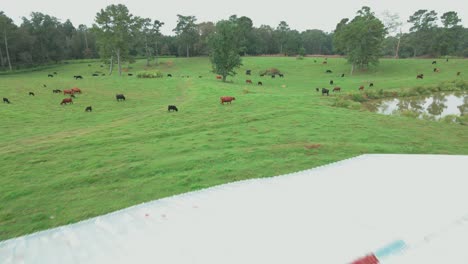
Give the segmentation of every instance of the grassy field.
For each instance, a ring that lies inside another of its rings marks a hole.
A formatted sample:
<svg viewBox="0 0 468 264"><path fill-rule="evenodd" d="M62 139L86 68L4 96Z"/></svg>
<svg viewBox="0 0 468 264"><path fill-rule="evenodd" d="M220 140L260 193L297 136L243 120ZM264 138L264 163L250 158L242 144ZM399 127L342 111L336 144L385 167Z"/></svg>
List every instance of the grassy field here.
<svg viewBox="0 0 468 264"><path fill-rule="evenodd" d="M396 90L421 85L430 85L465 77L456 77L456 72L468 68L468 60L437 61L440 73L432 73L431 60L381 60L380 67L349 76L350 66L342 59L328 59L328 65L323 65L312 58L301 60L283 57L267 58L246 57L237 76L229 79L233 83L223 83L215 79L208 58L165 58L157 68L165 74L171 73L174 78L150 79L139 79L134 76L90 77L95 70L104 71L99 62L63 65L55 68L27 73L0 76L0 97L8 97L13 104L0 104L0 240L74 222L147 201L237 180L272 176L310 168L366 153L417 153L468 154L468 126L427 121L398 116L385 116L366 111L331 107L337 95L323 96L315 91L316 87L342 87L343 93L358 93L359 85L365 85L366 89ZM52 89L66 89L77 86L85 92L75 99L73 105L60 106L63 94L53 94ZM271 67L277 68L285 74L285 78L258 77L258 72ZM263 81L263 86L245 84L246 77L244 73L246 69L252 69L252 82ZM219 96L235 96L236 100L230 105L220 105ZM144 70L144 61L138 61L129 72L136 73ZM118 103L115 99L115 93L124 93L128 101ZM176 104L180 112L167 113L167 104ZM83 111L88 104L94 108L92 114ZM83 74L84 80L74 80L72 75ZM415 80L418 73L425 73L424 80ZM57 77L48 78L47 73L58 71ZM329 79L334 79L335 86L329 86ZM373 89L366 87L370 81L374 83ZM326 74L325 69L331 69L334 73ZM29 91L35 92L36 96L28 96Z"/></svg>

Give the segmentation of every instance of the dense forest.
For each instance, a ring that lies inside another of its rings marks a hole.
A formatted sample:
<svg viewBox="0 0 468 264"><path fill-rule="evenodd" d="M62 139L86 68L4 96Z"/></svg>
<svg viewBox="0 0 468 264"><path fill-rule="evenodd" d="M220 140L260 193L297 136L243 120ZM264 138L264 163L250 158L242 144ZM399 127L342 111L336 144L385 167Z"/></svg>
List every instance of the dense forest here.
<svg viewBox="0 0 468 264"><path fill-rule="evenodd" d="M32 12L29 18L23 17L20 25L16 25L4 12L0 11L0 70L9 70L60 62L64 60L101 58L107 63L116 63L122 61L131 61L135 58L147 58L150 65L159 56L206 56L210 54L209 38L216 32L216 24L212 22L198 22L196 17L179 15L177 26L173 30L174 36L161 35L160 29L165 23L161 21L132 15L125 5L112 5L98 11L93 26L80 25L74 26L69 19L63 22L52 16L38 12ZM375 24L381 32L383 40L378 42L375 51L379 57L385 56L405 58L426 56L430 57L451 56L468 57L468 29L460 25L461 20L456 12L447 12L439 16L434 10L418 10L405 21L411 25L409 33L400 32L403 23L397 15L387 13L383 18L362 19L354 24L356 28L366 27L370 32ZM335 31L327 33L319 29L311 29L300 32L291 28L282 20L276 28L266 25L254 28L252 19L244 16L240 17L233 15L226 20L236 23L236 34L240 47L240 55L284 54L290 56L311 54L334 55L346 55L351 49L342 40L358 36L349 25L346 32L342 28L350 21L347 17L338 22ZM361 17L365 17L369 10L362 9Z"/></svg>

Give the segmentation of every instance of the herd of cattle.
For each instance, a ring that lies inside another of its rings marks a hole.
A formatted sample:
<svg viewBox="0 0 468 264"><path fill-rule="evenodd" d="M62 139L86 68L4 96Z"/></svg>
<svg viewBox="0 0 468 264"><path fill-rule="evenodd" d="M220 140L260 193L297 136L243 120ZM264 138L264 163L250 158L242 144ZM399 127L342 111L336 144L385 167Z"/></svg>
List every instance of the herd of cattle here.
<svg viewBox="0 0 468 264"><path fill-rule="evenodd" d="M74 87L75 88L67 89L63 90L57 89L52 90L53 93L62 93L71 97L65 98L61 101L60 105L73 104L73 98L76 98L74 94L81 94L82 92L80 88ZM223 96L219 98L221 104L228 103L232 103L236 98L232 96ZM316 92L321 92L322 95L329 95L330 90L326 88L315 88ZM122 94L116 94L115 98L118 101L125 101L126 97ZM174 105L168 105L168 111L174 111L178 112L178 108ZM277 74L280 78L284 78L284 74L279 72L275 74L271 74L271 78L275 78ZM333 92L341 92L342 88L337 86L332 89ZM423 79L425 75L421 73L416 75L416 79ZM86 112L92 112L92 106L87 106L85 109ZM79 75L74 75L75 80L83 79L83 76ZM9 99L4 97L2 102L10 104L11 103ZM251 79L247 79L245 84L253 84L253 81ZM432 72L438 73L440 72L440 68L434 68ZM53 74L48 74L48 77L54 77L58 73L53 71ZM326 74L333 73L333 71L328 68L325 72ZM359 91L363 91L365 87L362 84L358 89ZM368 84L369 88L374 86L374 82L369 82ZM251 75L251 70L246 70L245 75ZM257 85L262 86L263 82L258 80ZM29 92L29 96L35 96L35 92ZM334 81L330 79L329 84L334 86ZM259 77L264 77L267 73L261 73ZM217 74L216 79L222 79L222 76L218 75ZM432 65L436 65L438 61L432 61ZM92 76L99 76L97 72L92 74ZM172 74L168 73L166 77L172 77ZM460 76L462 72L457 72L456 75ZM345 77L344 72L340 76L341 78ZM326 58L322 64L327 64ZM128 76L132 76L134 75L128 72ZM47 87L44 83L42 87ZM182 76L187 78L190 76ZM199 76L200 79L203 76Z"/></svg>

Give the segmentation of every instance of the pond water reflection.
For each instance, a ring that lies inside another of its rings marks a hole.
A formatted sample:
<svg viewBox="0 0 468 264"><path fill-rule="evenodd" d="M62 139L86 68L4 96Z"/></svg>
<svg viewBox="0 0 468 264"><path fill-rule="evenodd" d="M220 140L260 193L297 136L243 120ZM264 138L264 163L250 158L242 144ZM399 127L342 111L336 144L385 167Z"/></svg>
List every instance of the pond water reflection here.
<svg viewBox="0 0 468 264"><path fill-rule="evenodd" d="M457 115L459 116L468 114L468 94L464 93L452 93L448 94L440 93L427 96L400 98L396 98L388 100L381 100L373 102L368 106L371 111L389 115L392 114L397 114L403 111L410 111L418 114L421 119L425 114L434 117L435 119L439 119L448 115Z"/></svg>

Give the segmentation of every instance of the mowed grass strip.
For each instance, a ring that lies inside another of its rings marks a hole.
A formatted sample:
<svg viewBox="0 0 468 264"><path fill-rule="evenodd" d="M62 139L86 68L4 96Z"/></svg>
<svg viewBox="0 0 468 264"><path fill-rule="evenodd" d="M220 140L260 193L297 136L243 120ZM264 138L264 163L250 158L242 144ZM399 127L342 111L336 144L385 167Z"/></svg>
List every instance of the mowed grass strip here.
<svg viewBox="0 0 468 264"><path fill-rule="evenodd" d="M91 76L94 71L108 72L96 62L90 67L85 64L70 64L44 71L0 76L0 96L9 98L12 104L0 104L0 240L6 239L61 225L75 222L146 201L233 181L272 176L310 168L366 153L413 153L468 154L468 127L460 125L426 121L397 116L386 116L368 112L331 107L333 101L338 95L323 96L314 89L341 86L342 94L357 93L361 84L367 89L397 90L408 87L434 85L440 82L464 78L464 73L457 78L456 72L468 68L468 60L437 61L440 73L433 73L432 60L397 60L383 59L379 67L350 75L350 66L342 59L328 59L328 65L321 64L322 59L312 59L248 57L243 59L244 65L230 83L223 83L216 79L207 58L164 58L157 67L145 68L143 60L131 65L128 72L135 74L141 71L161 70L165 77L160 79L139 79L134 76ZM53 89L67 89L78 86L84 93L77 95L73 105L60 106L64 94L52 94ZM286 76L282 78L259 77L259 72L269 68L278 68ZM232 104L220 105L219 96L236 96ZM176 104L180 112L167 113L168 104ZM124 102L117 102L114 96L122 92L128 99ZM84 112L85 106L93 106L93 113ZM418 73L425 74L424 80L415 80ZM53 79L46 76L53 71L59 72ZM75 80L72 75L82 75L84 80ZM246 69L252 69L251 77L244 74ZM251 79L254 84L246 84L245 79ZM370 82L375 83L373 88L367 87ZM333 70L331 74L324 73L328 69ZM27 96L31 90L36 96ZM262 80L263 86L255 85ZM173 78L166 77L169 72Z"/></svg>

